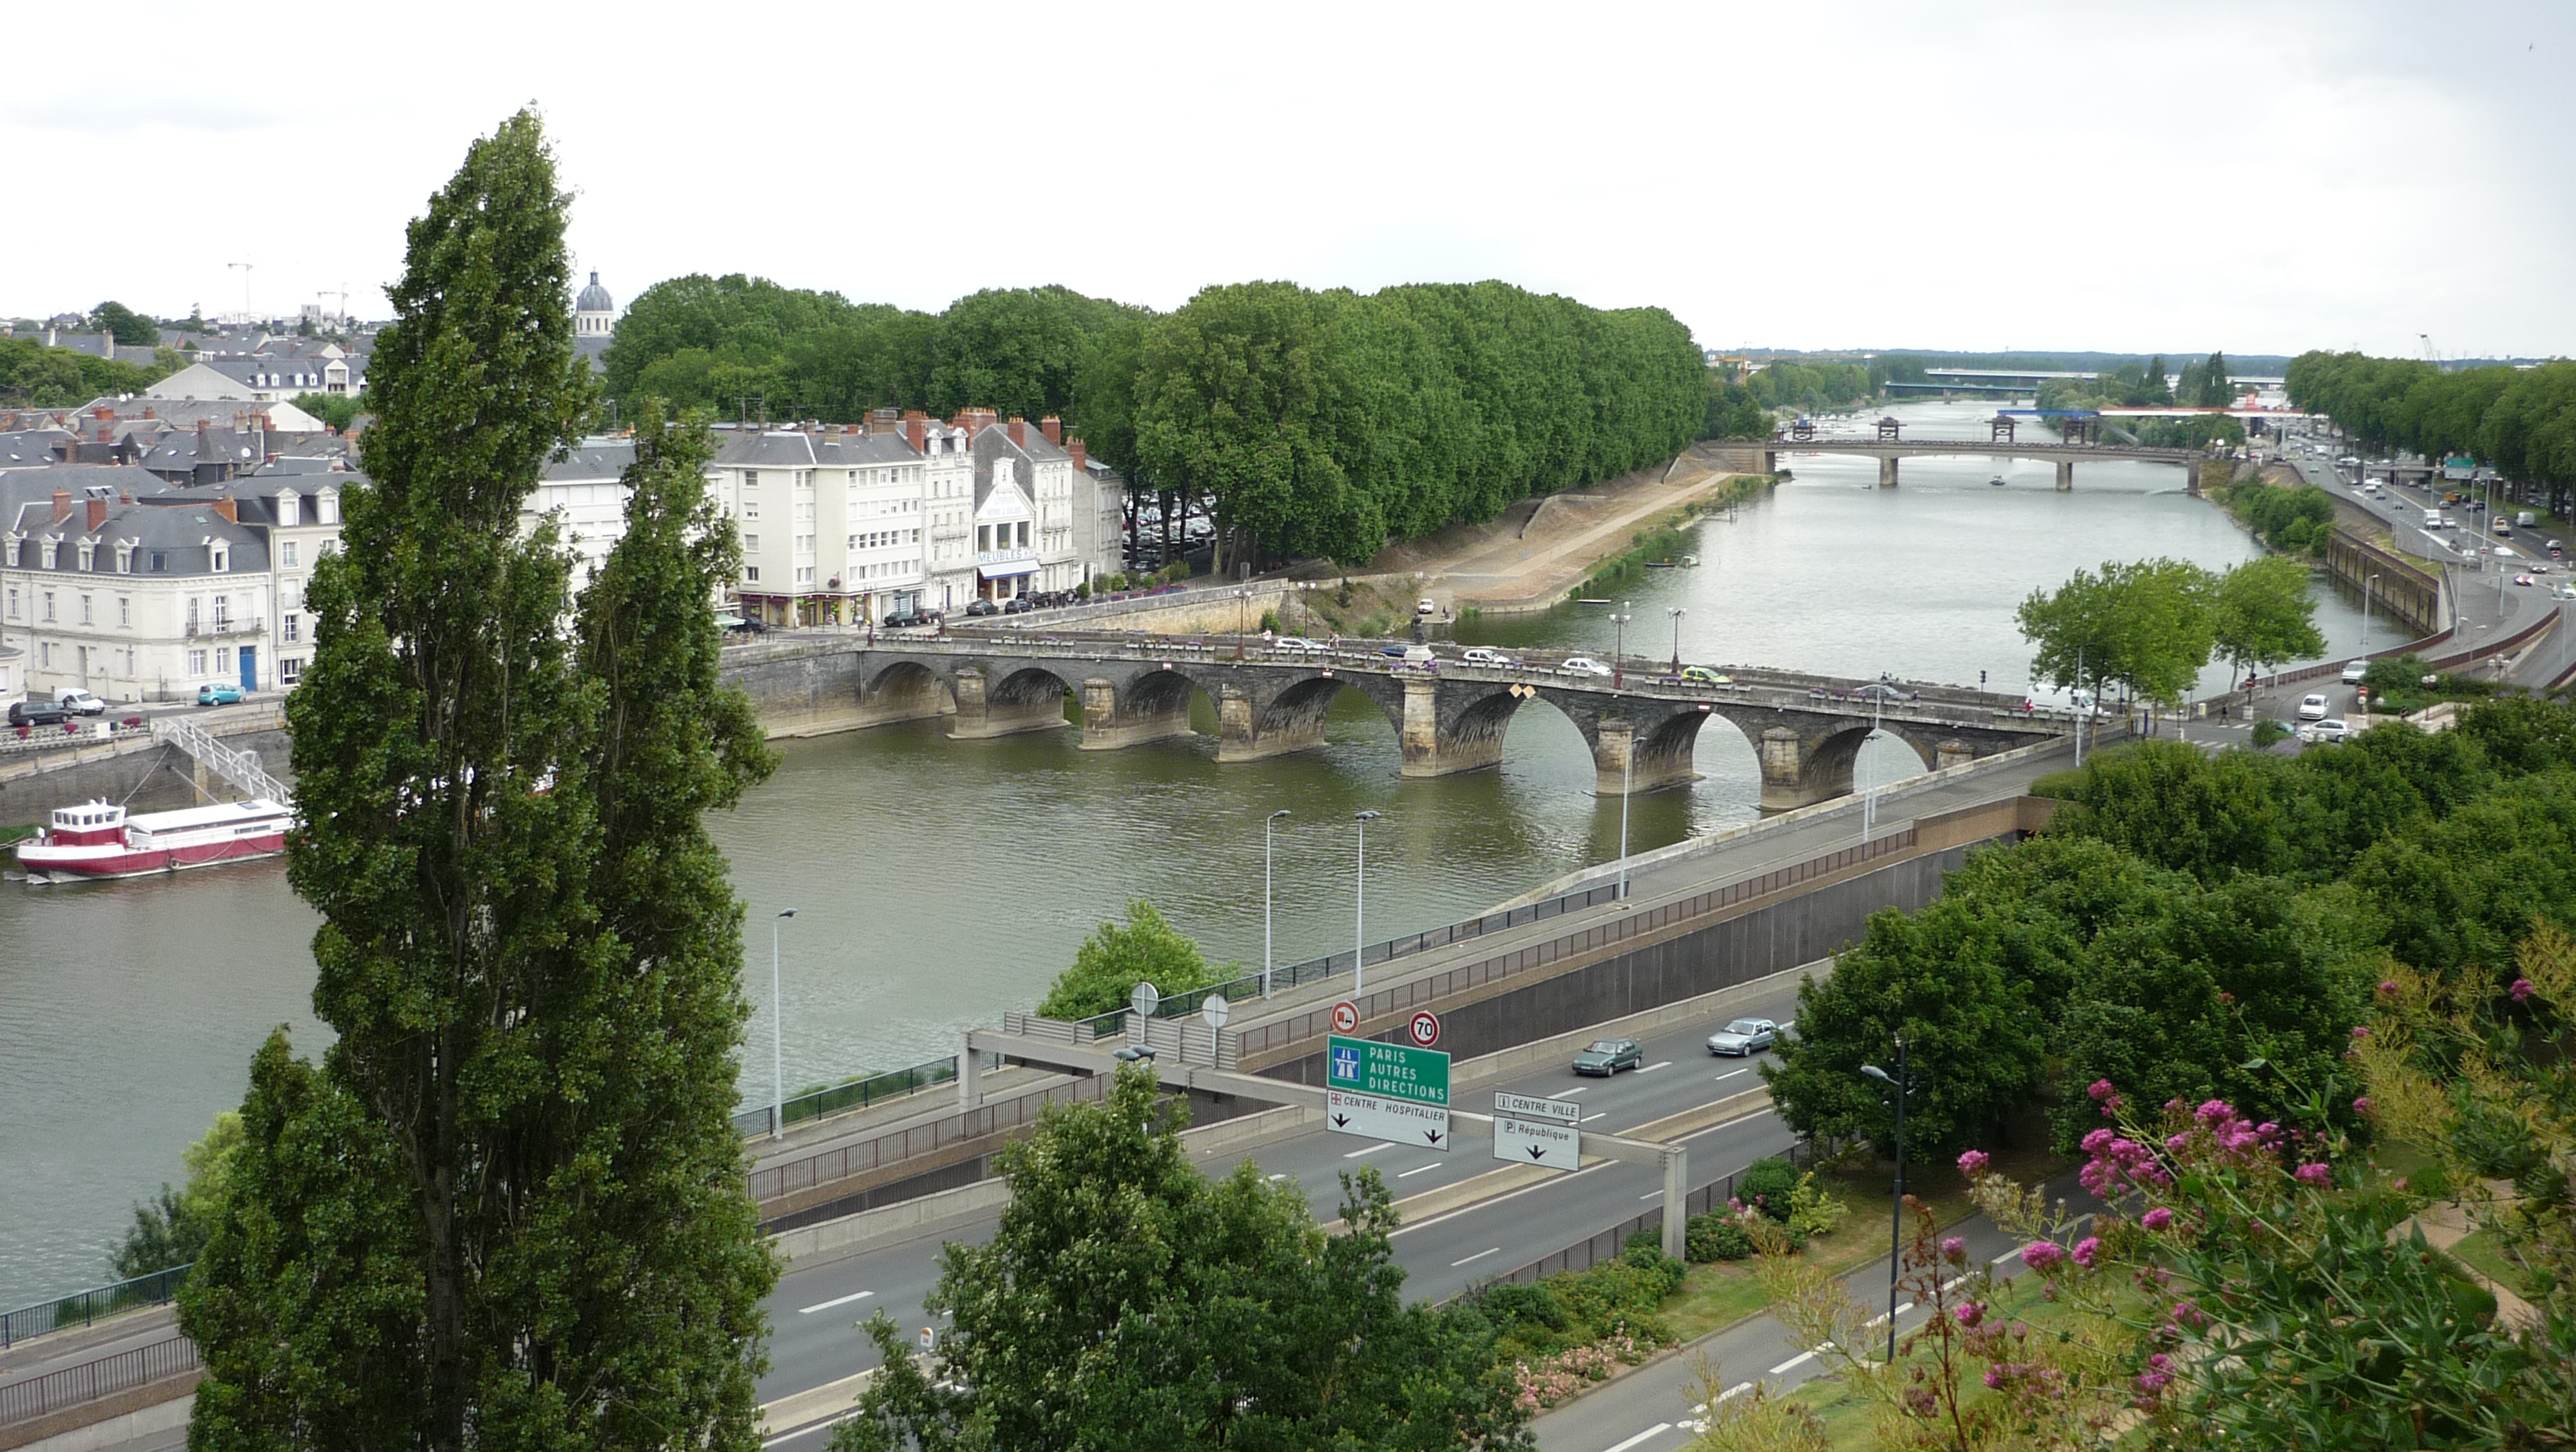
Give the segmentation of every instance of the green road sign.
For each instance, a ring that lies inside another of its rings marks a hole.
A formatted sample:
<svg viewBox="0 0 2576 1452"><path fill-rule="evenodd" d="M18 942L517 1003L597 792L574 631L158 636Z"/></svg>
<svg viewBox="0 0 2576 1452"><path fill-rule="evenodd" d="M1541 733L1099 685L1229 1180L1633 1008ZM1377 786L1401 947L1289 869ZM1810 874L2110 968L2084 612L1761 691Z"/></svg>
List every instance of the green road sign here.
<svg viewBox="0 0 2576 1452"><path fill-rule="evenodd" d="M1328 1037L1327 1088L1426 1105L1448 1106L1450 1055L1439 1051L1335 1035Z"/></svg>

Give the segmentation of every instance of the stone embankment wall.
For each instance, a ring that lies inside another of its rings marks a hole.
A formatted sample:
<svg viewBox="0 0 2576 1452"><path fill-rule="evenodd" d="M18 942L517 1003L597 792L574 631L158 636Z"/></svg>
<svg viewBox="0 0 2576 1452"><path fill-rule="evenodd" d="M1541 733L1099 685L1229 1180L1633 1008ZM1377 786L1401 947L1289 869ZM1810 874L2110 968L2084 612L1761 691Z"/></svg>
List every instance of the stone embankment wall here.
<svg viewBox="0 0 2576 1452"><path fill-rule="evenodd" d="M2431 635L2443 629L2439 581L2419 566L2363 539L2339 525L2329 533L2325 563L2329 574L2355 589L2368 591L2372 611L2399 620L2420 635Z"/></svg>
<svg viewBox="0 0 2576 1452"><path fill-rule="evenodd" d="M42 755L0 767L0 828L20 828L44 822L54 809L102 799L123 804L135 812L173 810L200 804L209 799L194 787L195 762L177 748L143 740ZM256 752L268 773L291 782L287 732L272 727L239 734L224 734L225 744ZM210 781L207 787L223 800L238 796L222 783Z"/></svg>

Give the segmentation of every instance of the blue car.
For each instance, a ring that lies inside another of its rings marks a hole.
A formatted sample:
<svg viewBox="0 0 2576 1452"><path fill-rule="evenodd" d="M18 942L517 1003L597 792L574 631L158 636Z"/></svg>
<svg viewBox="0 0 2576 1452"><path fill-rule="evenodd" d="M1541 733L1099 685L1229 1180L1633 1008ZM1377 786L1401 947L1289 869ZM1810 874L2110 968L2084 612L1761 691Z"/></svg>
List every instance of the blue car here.
<svg viewBox="0 0 2576 1452"><path fill-rule="evenodd" d="M237 686L226 684L209 684L201 686L197 696L197 704L202 706L240 703L244 698L242 690Z"/></svg>

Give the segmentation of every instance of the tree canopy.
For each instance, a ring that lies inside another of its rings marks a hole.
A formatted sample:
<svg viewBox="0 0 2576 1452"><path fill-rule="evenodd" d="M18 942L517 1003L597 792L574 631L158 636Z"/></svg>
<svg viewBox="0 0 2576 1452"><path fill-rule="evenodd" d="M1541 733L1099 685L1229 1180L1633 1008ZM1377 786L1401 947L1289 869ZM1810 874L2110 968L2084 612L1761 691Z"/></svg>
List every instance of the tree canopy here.
<svg viewBox="0 0 2576 1452"><path fill-rule="evenodd" d="M1044 1017L1073 1021L1125 1008L1137 983L1150 982L1164 995L1178 995L1225 981L1235 975L1230 965L1222 972L1212 969L1196 943L1175 929L1149 901L1140 898L1129 901L1125 923L1102 921L1078 949L1074 963L1059 974L1038 1011Z"/></svg>
<svg viewBox="0 0 2576 1452"><path fill-rule="evenodd" d="M2465 454L2494 465L2515 499L2542 502L2554 513L2566 514L2576 502L2576 362L2550 362L2532 368L2486 367L2447 370L2424 360L2370 357L2356 352L2309 352L2292 360L2286 373L2289 396L2299 407L2324 413L2370 451L2406 449L2430 458Z"/></svg>
<svg viewBox="0 0 2576 1452"><path fill-rule="evenodd" d="M0 407L60 408L74 406L108 394L139 392L174 369L169 359L148 366L116 361L66 348L50 347L28 338L0 338Z"/></svg>
<svg viewBox="0 0 2576 1452"><path fill-rule="evenodd" d="M104 301L92 310L91 322L94 327L111 337L120 346L157 347L160 341L158 325L151 319L115 301Z"/></svg>
<svg viewBox="0 0 2576 1452"><path fill-rule="evenodd" d="M2134 697L2164 703L2179 702L2211 655L2214 626L2209 600L2214 583L2207 571L2187 562L2161 559L2136 562L2105 562L2098 573L2080 570L2056 591L2034 590L2016 613L2023 634L2035 644L2032 676L2059 686L2099 690L2105 684L2120 684Z"/></svg>

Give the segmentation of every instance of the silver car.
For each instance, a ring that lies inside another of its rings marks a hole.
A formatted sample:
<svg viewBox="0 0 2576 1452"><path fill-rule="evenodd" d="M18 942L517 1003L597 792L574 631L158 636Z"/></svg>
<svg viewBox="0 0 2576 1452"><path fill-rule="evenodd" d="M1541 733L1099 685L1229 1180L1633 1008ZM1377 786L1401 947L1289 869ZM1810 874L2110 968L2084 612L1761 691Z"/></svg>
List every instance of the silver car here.
<svg viewBox="0 0 2576 1452"><path fill-rule="evenodd" d="M1707 1045L1713 1056L1746 1056L1771 1049L1777 1041L1779 1030L1775 1021L1759 1018L1739 1018L1708 1038Z"/></svg>

